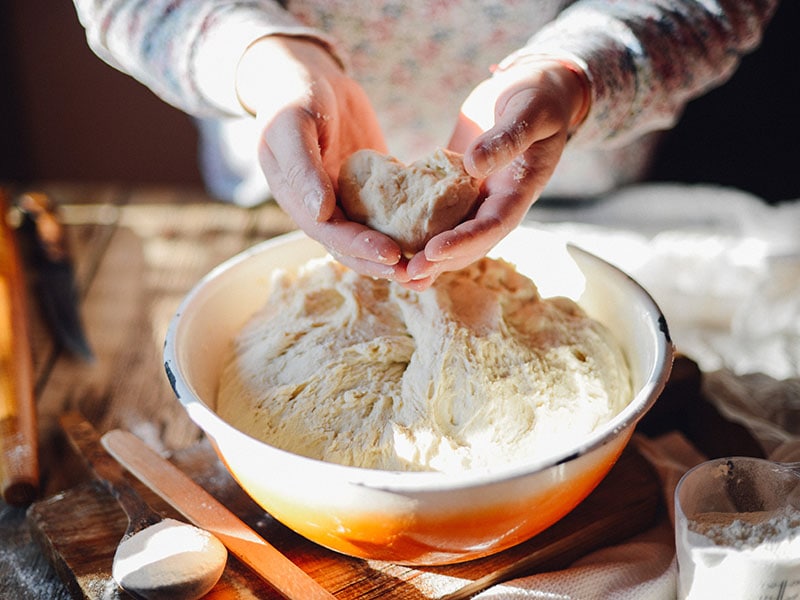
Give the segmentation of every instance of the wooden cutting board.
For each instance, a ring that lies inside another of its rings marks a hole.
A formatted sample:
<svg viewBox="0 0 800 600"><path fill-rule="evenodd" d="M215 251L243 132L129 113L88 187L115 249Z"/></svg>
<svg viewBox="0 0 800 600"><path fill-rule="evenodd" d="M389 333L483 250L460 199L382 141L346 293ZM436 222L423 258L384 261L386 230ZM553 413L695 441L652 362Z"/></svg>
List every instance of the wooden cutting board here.
<svg viewBox="0 0 800 600"><path fill-rule="evenodd" d="M562 568L590 551L619 542L651 525L659 513L661 502L660 484L652 468L633 447L629 446L606 478L584 502L559 522L527 542L493 556L465 563L439 567L415 568L347 557L320 547L297 535L264 513L234 482L207 443L200 443L173 456L172 461L340 600L362 600L376 598L411 600L468 598L493 584L523 575ZM31 505L28 514L31 529L75 599L110 600L130 597L117 588L110 573L113 554L126 525L124 514L110 495L94 482L86 481L63 493ZM213 600L281 598L280 594L259 579L232 556L222 579L207 597ZM164 514L175 517L176 513L137 481L131 481L145 499Z"/></svg>

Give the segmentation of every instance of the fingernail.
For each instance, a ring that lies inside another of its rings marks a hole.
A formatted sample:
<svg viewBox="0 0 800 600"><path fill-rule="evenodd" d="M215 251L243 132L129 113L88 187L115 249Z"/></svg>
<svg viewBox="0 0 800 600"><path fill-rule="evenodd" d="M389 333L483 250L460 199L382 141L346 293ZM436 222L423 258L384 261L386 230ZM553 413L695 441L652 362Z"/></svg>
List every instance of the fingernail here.
<svg viewBox="0 0 800 600"><path fill-rule="evenodd" d="M430 263L438 263L452 258L451 250L453 246L453 240L449 237L439 242L436 248L426 252L426 260Z"/></svg>
<svg viewBox="0 0 800 600"><path fill-rule="evenodd" d="M483 145L476 146L470 154L469 160L470 160L473 173L479 177L484 177L494 170L496 162L494 153L492 149L482 144Z"/></svg>
<svg viewBox="0 0 800 600"><path fill-rule="evenodd" d="M306 194L303 198L303 201L306 208L315 220L319 220L320 209L322 202L320 195L316 192Z"/></svg>

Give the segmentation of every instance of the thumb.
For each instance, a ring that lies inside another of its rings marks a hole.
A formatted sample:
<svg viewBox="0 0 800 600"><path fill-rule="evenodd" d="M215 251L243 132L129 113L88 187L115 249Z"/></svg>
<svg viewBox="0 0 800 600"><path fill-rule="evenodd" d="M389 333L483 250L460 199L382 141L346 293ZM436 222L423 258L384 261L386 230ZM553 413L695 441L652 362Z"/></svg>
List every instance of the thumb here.
<svg viewBox="0 0 800 600"><path fill-rule="evenodd" d="M498 98L495 109L495 122L492 127L474 139L467 147L464 154L464 165L468 172L475 177L483 178L507 166L514 158L523 153L533 144L540 140L551 136L559 128L547 124L548 118L535 110L536 100L535 90L524 88L510 91Z"/></svg>
<svg viewBox="0 0 800 600"><path fill-rule="evenodd" d="M300 111L285 110L273 119L264 129L259 146L259 159L272 188L273 181L277 184L272 193L280 193L288 198L294 198L294 202L302 202L306 215L297 225L303 226L309 218L316 222L323 222L331 219L336 207L336 199L333 184L323 165L315 123ZM294 210L292 216L297 220L300 216Z"/></svg>

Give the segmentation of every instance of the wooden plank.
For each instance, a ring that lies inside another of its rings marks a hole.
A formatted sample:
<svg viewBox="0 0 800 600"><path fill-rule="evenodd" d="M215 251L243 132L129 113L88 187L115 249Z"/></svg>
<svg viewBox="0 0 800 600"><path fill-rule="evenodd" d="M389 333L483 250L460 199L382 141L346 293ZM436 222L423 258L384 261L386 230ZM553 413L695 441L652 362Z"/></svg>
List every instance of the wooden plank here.
<svg viewBox="0 0 800 600"><path fill-rule="evenodd" d="M469 597L495 583L528 573L561 568L590 551L619 541L649 527L659 513L661 492L659 483L649 464L632 448L627 449L610 474L582 504L558 523L526 543L484 559L444 567L415 568L347 557L320 547L304 539L265 514L235 483L206 443L202 442L177 452L172 460L221 502L340 600L361 600L375 598L396 598L402 600L460 599ZM102 589L106 594L112 585L110 567L115 546L124 529L124 516L111 497L95 486L83 484L65 493L34 505L29 513L32 526L75 598L101 599L95 590ZM225 573L258 597L270 598L270 592L259 579L239 564L235 564ZM134 482L147 501L168 515L175 516L174 511L148 490ZM91 544L91 553L84 549Z"/></svg>
<svg viewBox="0 0 800 600"><path fill-rule="evenodd" d="M74 485L78 463L66 453L55 419L66 410L78 409L102 432L115 427L131 430L159 451L188 451L188 455L175 455L193 470L213 464L214 472L206 471L203 483L244 510L239 515L319 581L324 581L341 599L391 597L416 599L456 592L472 577L485 577L503 568L504 577L536 565L519 563L523 555L508 553L501 566L488 558L466 573L458 566L436 570L414 569L347 558L313 545L268 517L238 489L206 446L197 444L201 434L184 413L164 377L161 352L168 322L187 291L214 266L256 242L292 229L292 222L272 203L251 211L210 201L200 191L149 188L121 193L111 190L81 197L80 190L71 190L69 202L64 203L64 218L73 233L76 268L85 286L83 311L88 337L99 359L92 365L59 356L52 366L39 398L40 427L46 455L41 462L49 467L49 489L53 492ZM89 542L108 559L120 535L112 501L94 488L78 487L36 505L30 516L41 541L72 592L95 598L99 588L108 591L108 576L98 585L96 558L80 550ZM247 576L233 569L232 587L268 598L270 593L256 587ZM642 526L628 515L611 533L630 532L621 525ZM85 557L88 567L82 571L74 566ZM94 537L70 545L80 534ZM557 529L547 535L564 540ZM644 485L637 489L651 493L654 488ZM650 511L638 511L645 518L653 518ZM649 497L657 502L658 492Z"/></svg>
<svg viewBox="0 0 800 600"><path fill-rule="evenodd" d="M334 600L333 596L306 573L265 540L214 497L177 467L154 451L133 434L122 430L114 430L102 437L102 444L111 455L130 472L179 512L188 522L213 534L227 547L228 551L290 600ZM79 421L84 428L86 423Z"/></svg>
<svg viewBox="0 0 800 600"><path fill-rule="evenodd" d="M196 282L216 265L266 236L286 232L293 226L276 205L268 204L253 211L215 202L200 193L148 190L131 193L122 200L64 204L65 219L76 231L76 263L82 276L88 282L82 310L88 338L98 359L90 365L62 355L52 364L38 398L43 477L49 492L55 492L69 484L57 459L61 451L56 420L65 410L78 409L102 432L112 428L130 429L159 449L172 450L194 444L201 435L175 399L163 371L162 349L167 326L183 297Z"/></svg>
<svg viewBox="0 0 800 600"><path fill-rule="evenodd" d="M33 540L25 509L9 506L0 501L0 598L9 600L26 599L69 600L69 596L61 580L55 573L50 563L41 550L41 546Z"/></svg>
<svg viewBox="0 0 800 600"><path fill-rule="evenodd" d="M0 501L0 598L47 598L53 600L66 600L69 596L38 544L32 540L31 533L24 509L6 506ZM90 224L65 222L66 230L69 237L79 288L84 290L90 281L91 269L86 269L91 264L87 257L100 257L104 248L103 237L113 231L113 224L103 220ZM53 364L58 358L51 335L39 311L33 295L29 293L28 313L37 396L47 379ZM40 190L52 195L58 202L65 203L78 202L83 203L106 204L117 201L121 194L120 187L108 185L65 185L48 183L47 185L13 186L13 191L17 193L30 189ZM61 461L58 469L68 471L68 464ZM42 453L40 444L40 454L49 454L51 450Z"/></svg>
<svg viewBox="0 0 800 600"><path fill-rule="evenodd" d="M125 531L126 518L113 499L99 484L91 482L78 486L69 492L69 502L61 496L55 496L32 507L28 517L37 540L52 563L73 598L113 600L117 598L131 598L128 594L118 588L110 575L111 562L118 542ZM224 574L209 597L215 599L271 599L281 597L254 578L244 566L230 558ZM65 501L70 504L70 519L64 519L62 511ZM69 538L70 544L62 543ZM168 513L167 509L162 507L163 512Z"/></svg>

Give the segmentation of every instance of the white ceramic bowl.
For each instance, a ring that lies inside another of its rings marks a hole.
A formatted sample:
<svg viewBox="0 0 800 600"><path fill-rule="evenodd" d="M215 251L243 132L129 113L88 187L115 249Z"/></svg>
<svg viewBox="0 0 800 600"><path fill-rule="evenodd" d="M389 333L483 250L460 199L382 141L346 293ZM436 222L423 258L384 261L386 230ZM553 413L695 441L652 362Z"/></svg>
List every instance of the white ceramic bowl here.
<svg viewBox="0 0 800 600"><path fill-rule="evenodd" d="M517 265L518 270L534 279L543 296L562 295L575 299L589 314L609 327L623 347L631 368L634 398L618 416L574 448L551 457L534 459L527 465L486 474L446 475L428 472L394 472L348 467L298 456L249 437L222 420L214 411L224 352L247 319L266 302L272 270L295 267L324 254L324 248L298 232L264 242L223 263L201 280L185 298L168 329L165 346L165 367L175 393L195 423L207 434L220 457L242 488L271 515L295 531L324 546L349 555L416 565L431 565L459 562L491 554L526 540L566 515L605 477L630 439L636 424L654 402L666 383L672 364L673 350L664 317L650 296L630 277L597 257L529 227L519 227L491 253Z"/></svg>

